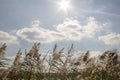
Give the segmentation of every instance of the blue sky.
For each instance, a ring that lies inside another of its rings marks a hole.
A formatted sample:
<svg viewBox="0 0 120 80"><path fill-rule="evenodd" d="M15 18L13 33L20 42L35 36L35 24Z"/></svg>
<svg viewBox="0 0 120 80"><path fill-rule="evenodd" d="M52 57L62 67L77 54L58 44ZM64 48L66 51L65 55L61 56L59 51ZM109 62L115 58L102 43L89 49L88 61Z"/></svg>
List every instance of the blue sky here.
<svg viewBox="0 0 120 80"><path fill-rule="evenodd" d="M65 10L61 9L59 4L60 4L62 0L0 0L0 43L4 43L5 42L8 44L7 55L14 55L19 49L20 47L24 52L24 48L25 49L29 50L31 46L32 46L34 42L41 42L41 52L43 52L47 50L50 50L56 43L61 47L66 47L66 50L73 43L74 43L75 49L79 51L91 50L92 51L101 51L113 49L117 49L120 50L120 22L120 0L66 0L70 3L68 4L69 8Z"/></svg>

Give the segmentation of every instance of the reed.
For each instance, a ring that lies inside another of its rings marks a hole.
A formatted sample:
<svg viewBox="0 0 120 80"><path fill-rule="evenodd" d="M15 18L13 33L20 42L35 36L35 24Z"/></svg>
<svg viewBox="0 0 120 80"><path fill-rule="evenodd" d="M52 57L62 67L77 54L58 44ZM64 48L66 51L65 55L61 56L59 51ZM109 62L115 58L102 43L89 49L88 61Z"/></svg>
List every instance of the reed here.
<svg viewBox="0 0 120 80"><path fill-rule="evenodd" d="M52 51L47 52L45 55L40 54L40 43L35 43L27 53L26 49L24 53L20 50L18 51L14 61L12 65L6 69L0 69L0 80L120 80L120 68L119 53L117 50L113 50L105 51L104 53L97 57L91 58L90 55L90 51L87 51L83 53L81 53L77 56L75 58L76 51L74 51L74 48L73 43L67 53L65 53L64 48L59 49L56 43ZM0 68L2 64L2 59L4 56L7 46L6 44L3 44L0 49ZM21 58L22 54L25 54L23 61Z"/></svg>

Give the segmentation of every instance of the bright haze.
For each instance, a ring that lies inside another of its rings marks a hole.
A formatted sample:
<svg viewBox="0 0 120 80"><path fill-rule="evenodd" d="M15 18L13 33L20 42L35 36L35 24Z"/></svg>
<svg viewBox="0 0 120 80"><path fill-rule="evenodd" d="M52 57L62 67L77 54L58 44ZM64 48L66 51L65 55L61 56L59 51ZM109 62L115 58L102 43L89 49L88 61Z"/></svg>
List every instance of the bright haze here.
<svg viewBox="0 0 120 80"><path fill-rule="evenodd" d="M54 44L58 44L59 48L65 47L67 50L72 43L73 43L77 51L84 51L88 50L93 51L103 51L107 50L116 49L120 50L120 4L120 0L69 0L0 0L0 44L5 43L7 43L8 47L7 50L7 55L15 55L20 48L23 52L25 49L30 50L31 46L36 42L40 42L41 44L41 51L39 52L46 52L49 50L51 50L54 45Z"/></svg>
<svg viewBox="0 0 120 80"><path fill-rule="evenodd" d="M71 8L70 1L72 0L60 0L58 1L57 2L58 6L59 5L60 10L62 10L66 12L67 12L68 9Z"/></svg>

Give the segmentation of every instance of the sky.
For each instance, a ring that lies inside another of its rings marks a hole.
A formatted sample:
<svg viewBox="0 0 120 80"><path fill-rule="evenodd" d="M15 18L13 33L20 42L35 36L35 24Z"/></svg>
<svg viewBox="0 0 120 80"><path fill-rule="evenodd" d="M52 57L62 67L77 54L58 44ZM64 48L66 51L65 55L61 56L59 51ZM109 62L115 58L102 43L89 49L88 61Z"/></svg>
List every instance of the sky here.
<svg viewBox="0 0 120 80"><path fill-rule="evenodd" d="M69 49L70 45L73 43L77 51L84 51L88 50L93 51L102 51L114 49L120 50L120 8L120 0L0 0L0 45L2 45L2 43L7 43L8 47L7 48L7 55L10 56L14 56L20 48L23 52L26 48L29 51L31 47L35 42L39 42L41 43L41 47L40 52L45 52L52 49L55 43L56 44L61 48L65 46L66 50Z"/></svg>

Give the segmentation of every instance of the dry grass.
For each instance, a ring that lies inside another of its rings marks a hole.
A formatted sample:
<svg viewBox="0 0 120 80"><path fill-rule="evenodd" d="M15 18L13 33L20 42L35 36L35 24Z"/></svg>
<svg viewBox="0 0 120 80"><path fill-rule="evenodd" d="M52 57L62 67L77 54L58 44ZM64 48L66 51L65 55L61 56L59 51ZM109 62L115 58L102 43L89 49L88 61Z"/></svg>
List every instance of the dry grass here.
<svg viewBox="0 0 120 80"><path fill-rule="evenodd" d="M107 51L98 57L94 58L90 58L90 52L88 51L84 53L82 53L76 57L73 56L77 53L74 50L73 43L67 53L64 52L64 48L61 49L60 50L56 44L51 52L49 52L47 52L43 57L43 55L39 53L40 45L40 43L35 43L32 47L29 52L25 51L24 61L21 60L22 52L23 51L19 50L16 56L14 62L13 60L13 65L7 69L0 69L0 80L120 80L120 61L118 60L119 56L117 50ZM4 54L6 50L6 44L3 44L0 49L0 65L1 67L2 63L1 61L4 56ZM50 55L49 53L50 53L52 54Z"/></svg>

